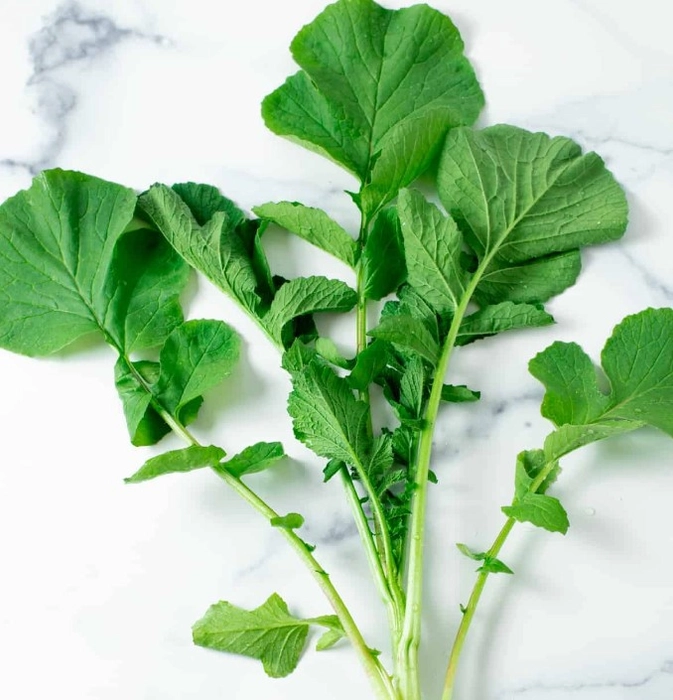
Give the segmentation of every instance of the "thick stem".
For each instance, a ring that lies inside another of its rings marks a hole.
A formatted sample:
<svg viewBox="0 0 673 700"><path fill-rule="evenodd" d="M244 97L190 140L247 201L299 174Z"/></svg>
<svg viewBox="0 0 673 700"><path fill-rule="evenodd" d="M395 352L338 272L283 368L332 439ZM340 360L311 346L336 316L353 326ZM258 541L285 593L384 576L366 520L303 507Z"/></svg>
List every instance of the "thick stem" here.
<svg viewBox="0 0 673 700"><path fill-rule="evenodd" d="M456 635L449 659L446 675L442 700L452 700L456 676L461 653L475 613L490 572L485 572L480 573L475 583ZM515 524L516 519L509 517L486 554L491 558L496 558L500 552ZM541 471L533 481L529 489L529 493L536 493L555 466L555 461L550 461Z"/></svg>

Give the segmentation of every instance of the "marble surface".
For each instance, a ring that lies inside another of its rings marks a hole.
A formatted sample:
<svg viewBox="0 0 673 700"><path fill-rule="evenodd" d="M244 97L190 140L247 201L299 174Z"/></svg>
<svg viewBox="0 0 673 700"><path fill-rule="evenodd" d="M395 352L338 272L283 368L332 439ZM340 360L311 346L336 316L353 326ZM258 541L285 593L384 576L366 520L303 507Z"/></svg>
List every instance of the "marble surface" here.
<svg viewBox="0 0 673 700"><path fill-rule="evenodd" d="M295 675L279 682L266 678L257 663L192 647L189 628L211 603L221 598L253 607L276 589L300 615L325 614L328 607L283 542L209 473L169 478L134 488L121 483L148 455L129 446L113 385L111 353L98 348L39 361L0 353L2 455L0 473L0 696L13 700L66 697L72 700L225 700L371 697L366 681L346 647L319 656L309 650ZM435 0L434 5L452 15L462 32L488 98L482 124L504 122L571 136L602 154L628 192L632 212L629 233L622 243L588 251L582 281L550 305L558 326L483 342L456 357L452 378L482 389L484 401L444 414L436 436L435 468L441 481L431 492L424 663L428 698L437 697L448 642L473 581L473 565L454 550L456 540L485 549L500 527L499 507L510 498L514 456L520 449L539 445L548 428L538 412L540 388L526 372L526 360L554 339L578 340L595 358L616 321L647 306L673 305L673 234L669 207L673 190L673 45L669 38L670 12L662 0L509 0ZM0 197L11 195L46 167L76 168L141 189L156 181L198 180L214 183L244 207L283 197L321 206L351 227L356 215L343 191L354 184L340 169L266 131L259 116L259 101L294 69L286 47L296 30L322 8L323 0L216 2L207 0L2 0L0 30ZM517 574L490 581L465 653L457 696L459 700L662 700L673 697L673 444L661 435L645 432L591 448L567 461L558 490L573 523L566 538L519 526L502 554ZM293 459L255 482L279 510L299 510L307 516L307 534L375 647L386 648L383 620L338 484L321 485L320 464L294 440L283 410L288 385L275 356L253 325L201 280L190 289L190 315L228 319L246 339L243 370L214 395L195 432L233 452L256 439L283 439ZM302 245L275 234L267 241L286 276L309 272ZM340 274L330 260L317 254L309 270ZM352 340L348 326L335 324L345 344Z"/></svg>

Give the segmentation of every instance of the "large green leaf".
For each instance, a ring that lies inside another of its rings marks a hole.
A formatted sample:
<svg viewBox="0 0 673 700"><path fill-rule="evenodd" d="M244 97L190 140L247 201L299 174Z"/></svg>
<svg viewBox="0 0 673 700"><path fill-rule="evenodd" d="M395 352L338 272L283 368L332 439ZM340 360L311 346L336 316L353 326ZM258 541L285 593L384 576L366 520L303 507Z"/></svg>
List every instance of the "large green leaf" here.
<svg viewBox="0 0 673 700"><path fill-rule="evenodd" d="M618 239L624 232L627 221L627 203L623 191L595 153L582 154L579 146L569 139L531 132L501 124L478 132L462 128L452 130L447 136L438 172L438 187L441 200L461 228L468 243L482 262L487 261L482 298L491 301L542 301L574 282L580 264L574 252L567 258L550 257L588 245ZM534 277L529 292L518 293L512 289L519 285L524 289L529 271Z"/></svg>
<svg viewBox="0 0 673 700"><path fill-rule="evenodd" d="M277 594L273 594L258 608L248 611L223 601L211 606L204 616L193 627L193 637L195 644L220 651L243 655L261 661L267 675L276 678L285 677L294 671L305 647L310 625L319 625L339 633L339 639L344 634L338 619L333 615L307 619L296 618L290 614L287 604Z"/></svg>
<svg viewBox="0 0 673 700"><path fill-rule="evenodd" d="M300 31L291 44L292 55L302 70L264 100L262 112L267 126L274 132L297 140L309 148L332 158L355 174L362 183L361 206L369 214L396 195L398 189L416 178L428 165L450 126L473 123L483 105L483 96L471 67L463 54L463 43L457 30L449 18L423 4L395 11L385 9L370 0L340 0L325 9L315 20Z"/></svg>

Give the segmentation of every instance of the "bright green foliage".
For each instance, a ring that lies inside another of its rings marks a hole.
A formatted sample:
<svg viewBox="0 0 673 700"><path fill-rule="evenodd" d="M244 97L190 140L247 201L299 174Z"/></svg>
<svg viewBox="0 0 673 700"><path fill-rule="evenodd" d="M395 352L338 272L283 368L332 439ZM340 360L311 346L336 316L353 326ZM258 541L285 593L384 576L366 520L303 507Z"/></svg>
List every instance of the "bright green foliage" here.
<svg viewBox="0 0 673 700"><path fill-rule="evenodd" d="M358 251L356 243L344 229L321 209L307 207L297 202L279 202L265 204L253 207L253 212L261 218L269 221L293 233L337 258L350 267L355 268Z"/></svg>
<svg viewBox="0 0 673 700"><path fill-rule="evenodd" d="M293 420L295 436L320 456L338 460L352 466L361 468L368 463L372 446L368 432L369 408L367 404L356 399L345 379L339 377L327 366L314 360L293 377L293 389L288 400L288 411Z"/></svg>
<svg viewBox="0 0 673 700"><path fill-rule="evenodd" d="M250 446L220 465L220 468L226 468L230 473L239 478L245 475L262 472L269 468L285 457L285 453L282 444L278 442L259 442Z"/></svg>
<svg viewBox="0 0 673 700"><path fill-rule="evenodd" d="M483 552L478 553L473 551L465 544L458 543L456 546L462 554L473 560L483 562L477 570L478 572L501 573L513 574L514 572L505 564L502 561Z"/></svg>
<svg viewBox="0 0 673 700"><path fill-rule="evenodd" d="M365 242L362 254L362 263L365 281L364 288L364 295L366 299L379 300L396 291L406 278L406 268L404 254L404 250L399 217L394 209L388 208L379 213Z"/></svg>
<svg viewBox="0 0 673 700"><path fill-rule="evenodd" d="M412 351L425 359L433 365L437 364L440 352L439 346L423 322L410 315L401 314L393 316L386 316L382 318L378 326L370 331L369 335L377 339L390 342Z"/></svg>
<svg viewBox="0 0 673 700"><path fill-rule="evenodd" d="M465 318L461 324L456 342L457 345L464 345L478 339L505 331L527 328L541 327L554 323L553 317L541 308L528 304L515 304L510 301L491 306L487 306Z"/></svg>
<svg viewBox="0 0 673 700"><path fill-rule="evenodd" d="M335 615L309 619L296 618L291 615L286 603L277 594L273 594L263 605L249 612L223 601L213 605L193 627L193 637L195 644L220 651L244 655L261 661L265 671L270 677L279 678L289 675L296 667L305 647L310 625L320 625L336 632L341 628Z"/></svg>
<svg viewBox="0 0 673 700"><path fill-rule="evenodd" d="M547 299L573 282L579 268L578 258L557 258L582 246L618 239L623 233L627 222L627 203L622 190L596 153L582 154L579 146L567 138L531 133L513 126L501 125L475 131L461 128L450 131L445 144L438 173L438 188L442 202L461 228L468 244L485 267L486 279L483 295L491 303L498 301L540 302ZM529 265L533 265L530 288L526 288ZM511 291L516 284L518 292Z"/></svg>
<svg viewBox="0 0 673 700"><path fill-rule="evenodd" d="M168 452L149 459L137 472L130 477L125 479L125 483L137 483L158 477L165 474L187 472L205 467L213 467L218 464L225 455L224 449L214 446L208 446L192 445L186 448Z"/></svg>
<svg viewBox="0 0 673 700"><path fill-rule="evenodd" d="M430 203L418 192L411 190L403 190L400 195L398 206L403 236L407 268L407 279L411 287L432 307L435 312L441 314L454 311L457 306L464 291L466 276L461 264L462 237L454 221L445 215L434 205Z"/></svg>
<svg viewBox="0 0 673 700"><path fill-rule="evenodd" d="M305 520L300 514L292 512L284 516L275 517L271 518L270 523L273 527L283 528L292 530L301 528L304 524Z"/></svg>
<svg viewBox="0 0 673 700"><path fill-rule="evenodd" d="M386 10L370 0L340 0L325 9L315 20L300 31L291 44L292 56L302 69L263 101L262 113L267 126L277 134L287 136L341 164L358 177L362 185L358 199L363 210L369 216L397 194L398 189L412 181L427 168L447 129L458 124L472 124L483 105L483 97L469 62L463 56L463 44L457 29L447 17L423 4L396 11Z"/></svg>
<svg viewBox="0 0 673 700"><path fill-rule="evenodd" d="M297 278L282 285L276 295L266 316L263 321L271 336L279 343L283 342L283 332L287 324L295 318L316 312L332 311L341 312L348 311L354 307L357 302L357 294L343 282L315 276L307 278ZM284 343L287 348L293 338L286 338Z"/></svg>
<svg viewBox="0 0 673 700"><path fill-rule="evenodd" d="M480 399L481 393L470 389L464 385L444 385L442 389L441 397L443 401L454 403L461 403L478 401Z"/></svg>
<svg viewBox="0 0 673 700"><path fill-rule="evenodd" d="M336 345L332 340L326 337L318 337L315 342L315 349L318 355L335 366L344 369L352 369L355 364L353 360L349 360L343 357Z"/></svg>

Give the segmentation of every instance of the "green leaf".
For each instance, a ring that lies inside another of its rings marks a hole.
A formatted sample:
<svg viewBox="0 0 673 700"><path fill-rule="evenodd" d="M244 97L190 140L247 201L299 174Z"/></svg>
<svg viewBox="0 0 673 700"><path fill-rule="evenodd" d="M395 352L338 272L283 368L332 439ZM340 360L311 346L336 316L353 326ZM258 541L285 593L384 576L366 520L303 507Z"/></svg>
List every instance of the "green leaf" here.
<svg viewBox="0 0 673 700"><path fill-rule="evenodd" d="M440 351L439 345L422 321L409 315L383 316L379 325L368 333L371 337L390 342L398 346L411 350L427 360L435 367L439 359Z"/></svg>
<svg viewBox="0 0 673 700"><path fill-rule="evenodd" d="M457 403L474 402L480 400L481 393L470 389L464 385L445 385L442 386L441 399L444 401L452 403Z"/></svg>
<svg viewBox="0 0 673 700"><path fill-rule="evenodd" d="M368 0L341 0L329 6L311 23L301 30L292 43L292 55L302 69L263 101L262 114L269 128L335 160L356 175L363 185L360 201L363 210L369 214L394 197L398 189L413 180L427 168L447 129L458 124L472 124L483 105L483 96L470 65L463 55L463 43L457 30L449 18L423 4L392 12Z"/></svg>
<svg viewBox="0 0 673 700"><path fill-rule="evenodd" d="M431 306L436 313L443 314L454 311L463 295L466 276L460 261L462 246L462 237L453 219L441 213L437 207L426 200L419 192L412 190L403 190L399 197L398 207L404 242L408 284Z"/></svg>
<svg viewBox="0 0 673 700"><path fill-rule="evenodd" d="M250 474L262 472L274 465L280 460L286 456L281 442L258 442L246 448L239 453L220 465L221 468L225 469L238 478Z"/></svg>
<svg viewBox="0 0 673 700"><path fill-rule="evenodd" d="M493 306L488 306L466 317L462 322L456 341L456 345L464 345L484 337L494 335L505 331L535 327L541 327L555 323L553 317L541 308L527 304L515 304L511 302L503 302Z"/></svg>
<svg viewBox="0 0 673 700"><path fill-rule="evenodd" d="M580 147L569 139L530 132L511 126L501 125L477 131L460 128L449 131L438 171L438 188L442 202L461 228L467 242L481 261L487 261L483 297L491 301L540 301L556 293L574 281L579 264L577 257L549 262L549 256L574 251L579 247L614 240L623 235L627 221L627 202L622 190L596 153L582 155ZM530 294L525 293L526 273L533 272ZM512 296L512 282L520 283L524 293ZM512 268L538 260L538 267L518 270ZM500 285L503 296L497 294L493 279Z"/></svg>
<svg viewBox="0 0 673 700"><path fill-rule="evenodd" d="M315 342L315 350L321 357L337 367L344 369L351 369L355 366L355 361L346 359L341 353L334 342L330 339L325 337L318 337Z"/></svg>
<svg viewBox="0 0 673 700"><path fill-rule="evenodd" d="M287 604L276 594L272 594L263 605L251 611L245 610L223 601L211 606L203 617L193 627L194 644L219 651L237 654L260 660L267 675L276 678L285 677L294 671L305 647L309 628L312 623L327 626L324 621L330 617L303 620L294 617L290 614Z"/></svg>
<svg viewBox="0 0 673 700"><path fill-rule="evenodd" d="M357 302L357 293L342 281L316 276L315 277L299 278L289 281L279 289L263 322L272 337L279 343L283 341L283 329L293 318L317 312L342 312L351 310Z"/></svg>
<svg viewBox="0 0 673 700"><path fill-rule="evenodd" d="M362 264L365 278L364 295L367 299L378 300L396 291L406 278L406 269L404 255L404 250L399 218L395 209L385 209L379 213L374 222L372 229L366 239L362 254Z"/></svg>
<svg viewBox="0 0 673 700"><path fill-rule="evenodd" d="M250 313L258 315L264 307L262 299L258 293L258 282L253 263L236 228L240 222L238 215L232 216L224 204L214 212L201 203L193 212L177 192L165 185L157 184L139 198L139 202L144 212L182 258L240 304Z"/></svg>
<svg viewBox="0 0 673 700"><path fill-rule="evenodd" d="M323 362L315 349L298 340L296 340L289 349L283 353L281 363L283 368L292 376L299 373L312 362L317 361Z"/></svg>
<svg viewBox="0 0 673 700"><path fill-rule="evenodd" d="M550 461L544 450L529 450L520 452L517 456L515 482L515 499L524 497L529 491L534 481L545 468ZM541 494L545 494L546 492L556 480L561 470L557 460L551 460L555 462L554 466L542 483L539 485L535 492Z"/></svg>
<svg viewBox="0 0 673 700"><path fill-rule="evenodd" d="M133 218L137 197L132 190L80 173L56 169L45 171L33 180L31 187L6 200L0 208L0 346L17 353L35 356L52 354L86 334L98 331L108 333L119 348L123 346L124 318L108 319L112 300L108 282L116 244Z"/></svg>
<svg viewBox="0 0 673 700"><path fill-rule="evenodd" d="M229 225L234 228L244 223L246 219L244 212L237 207L234 202L223 196L215 186L190 182L174 184L171 188L187 206L200 226L204 226L218 212L224 214Z"/></svg>
<svg viewBox="0 0 673 700"><path fill-rule="evenodd" d="M529 365L531 373L545 385L546 391L542 406L543 415L559 427L545 441L545 450L550 457L557 458L584 445L648 425L655 427L673 436L673 309L647 309L626 318L615 328L602 353L602 365L611 387L608 394L600 390L596 371L589 357L574 343L555 343L534 358Z"/></svg>
<svg viewBox="0 0 673 700"><path fill-rule="evenodd" d="M316 644L316 651L323 651L331 648L342 639L345 637L345 633L341 630L329 629L321 636Z"/></svg>
<svg viewBox="0 0 673 700"><path fill-rule="evenodd" d="M144 464L135 474L123 481L127 483L137 483L158 477L165 474L188 472L193 470L217 465L225 455L225 451L215 446L205 446L193 445L185 448L168 452L149 459Z"/></svg>
<svg viewBox="0 0 673 700"><path fill-rule="evenodd" d="M324 483L328 482L332 478L343 468L346 468L346 465L343 461L335 459L330 459L327 464L323 470L324 480L323 478Z"/></svg>
<svg viewBox="0 0 673 700"><path fill-rule="evenodd" d="M273 223L291 232L337 258L352 268L356 266L357 250L357 244L345 230L322 210L308 207L297 202L285 202L269 203L253 207L253 211L256 215Z"/></svg>
<svg viewBox="0 0 673 700"><path fill-rule="evenodd" d="M485 306L503 301L510 301L516 303L542 303L559 294L574 284L581 270L581 255L577 249L565 253L555 254L528 262L493 269L482 277L474 296L475 301L481 306Z"/></svg>
<svg viewBox="0 0 673 700"><path fill-rule="evenodd" d="M284 516L273 517L270 521L271 526L274 527L292 530L301 528L304 524L305 520L300 514L292 512Z"/></svg>
<svg viewBox="0 0 673 700"><path fill-rule="evenodd" d="M400 383L400 402L409 412L411 417L418 419L422 417L424 398L425 374L423 363L419 357L415 356L408 362Z"/></svg>
<svg viewBox="0 0 673 700"><path fill-rule="evenodd" d="M365 402L357 400L345 379L338 377L328 366L312 361L293 377L293 389L288 400L288 411L293 420L294 433L297 438L320 456L338 460L352 466L363 468L368 463L371 452L371 441L368 435L369 407Z"/></svg>
<svg viewBox="0 0 673 700"><path fill-rule="evenodd" d="M473 560L484 562L476 571L490 573L502 573L513 574L513 571L505 564L500 560L491 556L484 552L477 553L472 550L465 544L458 543L456 546L464 555Z"/></svg>
<svg viewBox="0 0 673 700"><path fill-rule="evenodd" d="M510 506L503 506L502 510L504 514L520 522L529 522L538 527L543 528L551 532L559 532L564 535L567 531L569 526L568 515L558 499L545 495L534 493L528 493L521 499L516 501Z"/></svg>
<svg viewBox="0 0 673 700"><path fill-rule="evenodd" d="M363 392L379 376L386 366L388 361L390 351L390 347L386 342L379 340L374 340L362 351L357 356L355 365L347 379L348 383L352 388Z"/></svg>
<svg viewBox="0 0 673 700"><path fill-rule="evenodd" d="M367 466L367 471L373 483L378 484L393 466L393 448L391 435L385 434L379 436L375 439L370 460Z"/></svg>

